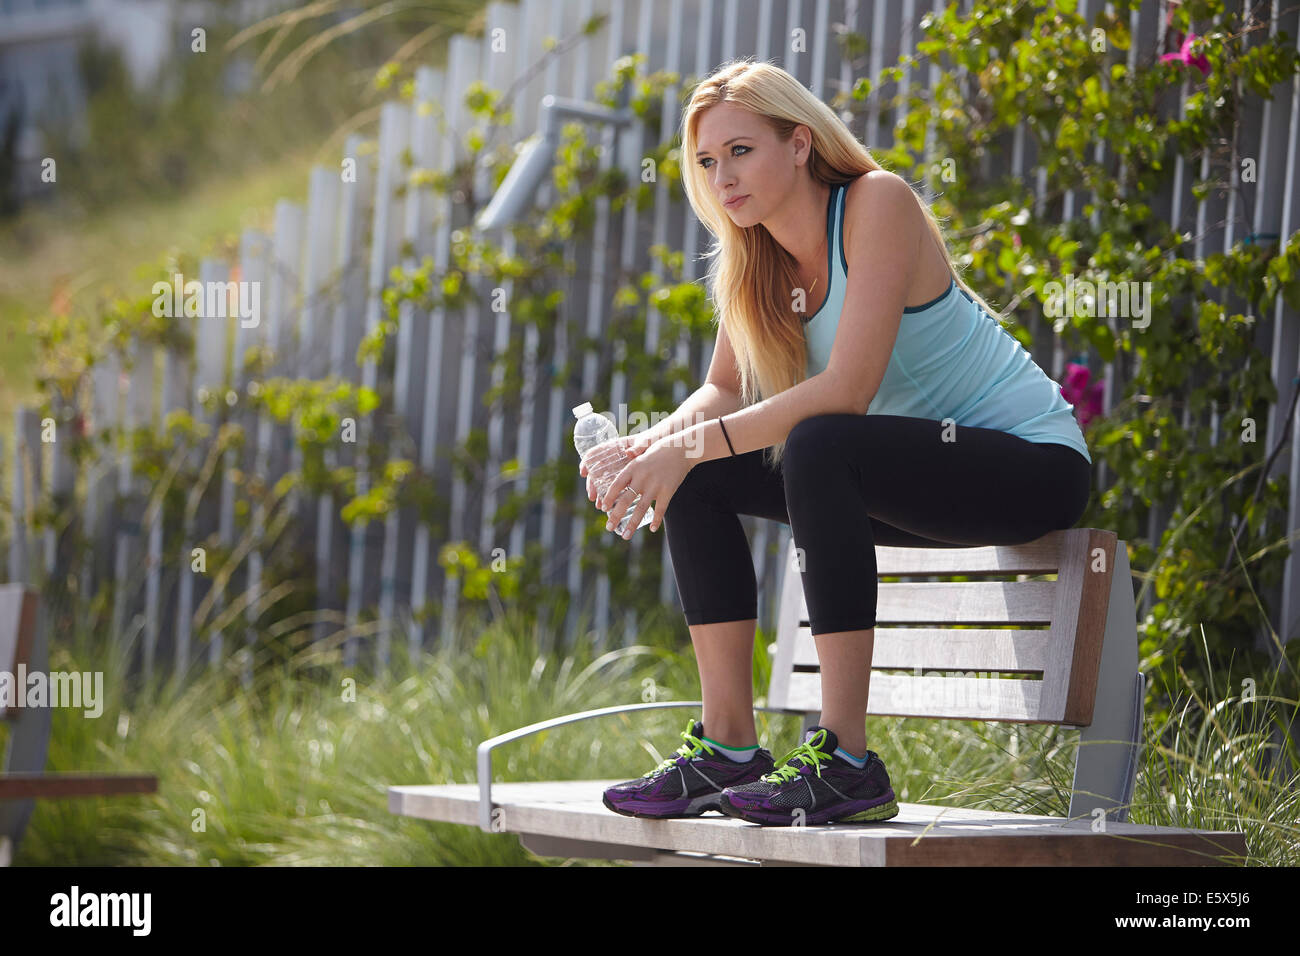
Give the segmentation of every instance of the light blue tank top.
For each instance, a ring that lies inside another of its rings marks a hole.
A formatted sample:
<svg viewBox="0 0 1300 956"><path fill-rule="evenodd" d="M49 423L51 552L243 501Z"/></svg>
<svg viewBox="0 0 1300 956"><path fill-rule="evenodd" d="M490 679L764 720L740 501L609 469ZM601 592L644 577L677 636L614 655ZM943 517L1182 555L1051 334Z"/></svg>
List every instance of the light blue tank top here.
<svg viewBox="0 0 1300 956"><path fill-rule="evenodd" d="M883 380L867 412L938 420L953 419L957 424L1001 430L1033 442L1062 444L1076 449L1091 463L1087 446L1070 404L1062 396L1059 385L1048 377L1018 341L953 281L942 295L922 305L904 308L897 337ZM847 270L842 231L846 183L832 186L827 212L829 294L825 302L805 323L808 378L826 369L845 298Z"/></svg>

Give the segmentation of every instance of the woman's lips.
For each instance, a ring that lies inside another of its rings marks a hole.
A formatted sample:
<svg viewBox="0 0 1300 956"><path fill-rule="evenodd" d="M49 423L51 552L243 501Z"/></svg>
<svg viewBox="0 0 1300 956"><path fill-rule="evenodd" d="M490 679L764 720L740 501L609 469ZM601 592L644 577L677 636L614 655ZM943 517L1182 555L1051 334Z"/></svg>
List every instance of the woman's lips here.
<svg viewBox="0 0 1300 956"><path fill-rule="evenodd" d="M727 208L732 209L736 208L748 198L748 194L729 201L724 204Z"/></svg>

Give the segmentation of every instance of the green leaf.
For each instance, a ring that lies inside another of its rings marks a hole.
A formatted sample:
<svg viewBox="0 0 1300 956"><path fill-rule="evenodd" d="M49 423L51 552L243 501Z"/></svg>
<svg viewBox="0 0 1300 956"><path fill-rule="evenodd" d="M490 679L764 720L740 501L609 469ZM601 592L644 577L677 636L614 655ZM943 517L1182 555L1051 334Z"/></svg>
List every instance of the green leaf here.
<svg viewBox="0 0 1300 956"><path fill-rule="evenodd" d="M1002 248L998 257L998 267L1001 272L1007 275L1011 275L1015 273L1017 260L1018 256L1013 246L1007 245Z"/></svg>

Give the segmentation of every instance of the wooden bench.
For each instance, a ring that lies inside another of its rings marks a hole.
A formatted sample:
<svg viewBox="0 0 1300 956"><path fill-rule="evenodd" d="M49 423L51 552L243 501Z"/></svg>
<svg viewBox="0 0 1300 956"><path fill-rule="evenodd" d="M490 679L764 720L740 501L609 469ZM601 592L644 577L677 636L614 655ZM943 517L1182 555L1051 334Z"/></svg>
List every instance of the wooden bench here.
<svg viewBox="0 0 1300 956"><path fill-rule="evenodd" d="M879 576L924 579L880 583L868 714L900 717L1046 723L1081 729L1067 818L901 803L899 815L881 823L769 828L722 816L661 820L620 816L602 806L602 791L617 780L492 784L492 751L510 742L580 720L650 708L701 707L698 701L649 703L601 708L544 721L488 739L478 746L478 784L390 786L389 808L394 814L480 826L483 831L516 833L525 847L540 856L623 860L649 864L901 866L910 865L1233 865L1245 861L1244 834L1127 823L1141 743L1145 678L1138 669L1135 607L1127 550L1112 531L1072 528L1017 546L927 549L876 547ZM779 603L777 647L766 705L755 709L801 716L804 730L819 720L821 682L792 540ZM937 671L989 672L989 676L936 676ZM935 581L954 576L1013 580ZM1056 580L1023 580L1055 573Z"/></svg>
<svg viewBox="0 0 1300 956"><path fill-rule="evenodd" d="M152 775L122 774L45 773L52 720L52 706L7 707L5 698L0 695L0 716L9 726L9 740L0 777L0 866L7 866L13 859L37 798L57 798L157 792L157 777ZM16 680L21 673L48 672L48 643L37 592L20 584L0 584L0 669Z"/></svg>

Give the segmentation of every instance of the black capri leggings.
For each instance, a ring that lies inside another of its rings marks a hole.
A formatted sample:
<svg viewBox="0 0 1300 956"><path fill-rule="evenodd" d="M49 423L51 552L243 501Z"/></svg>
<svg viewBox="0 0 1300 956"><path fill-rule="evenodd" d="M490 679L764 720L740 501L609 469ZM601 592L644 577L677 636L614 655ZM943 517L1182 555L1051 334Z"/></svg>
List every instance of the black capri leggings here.
<svg viewBox="0 0 1300 956"><path fill-rule="evenodd" d="M876 620L877 578L874 545L939 548L1027 543L1053 530L1071 528L1087 508L1091 485L1091 465L1077 450L1063 444L1031 442L997 429L957 425L913 417L835 413L814 416L798 423L790 432L780 467L771 470L763 461L763 450L701 462L691 469L669 503L664 520L680 600L689 625L756 619L758 589L741 514L773 519L790 525L795 544L803 550L802 581L813 634L874 628Z"/></svg>

